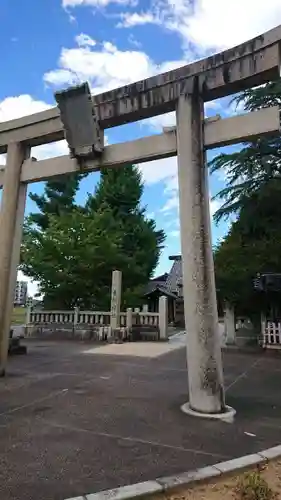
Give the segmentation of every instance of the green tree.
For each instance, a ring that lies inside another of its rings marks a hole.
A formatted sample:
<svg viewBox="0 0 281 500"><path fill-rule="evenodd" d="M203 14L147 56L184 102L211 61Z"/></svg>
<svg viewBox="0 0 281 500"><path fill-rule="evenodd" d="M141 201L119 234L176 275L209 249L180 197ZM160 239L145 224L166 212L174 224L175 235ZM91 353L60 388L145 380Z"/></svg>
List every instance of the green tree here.
<svg viewBox="0 0 281 500"><path fill-rule="evenodd" d="M263 184L273 179L281 180L281 144L280 137L272 136L268 137L261 137L248 143L244 144L241 150L230 154L222 153L213 159L209 164L212 173L221 170L227 172L226 181L226 186L214 197L223 201L222 205L215 215L217 221L234 213L237 214L241 208L245 204L245 200L260 189ZM245 110L250 111L255 111L265 107L276 105L280 107L281 101L281 79L257 88L247 90L234 99L237 105L243 103Z"/></svg>
<svg viewBox="0 0 281 500"><path fill-rule="evenodd" d="M123 299L124 306L130 306L139 305L140 298L144 287L152 276L158 262L165 238L164 230L156 230L155 220L146 218L146 209L141 206L141 198L143 194L144 186L141 174L139 170L136 166L128 165L120 169L105 169L101 171L101 176L100 181L94 194L89 196L86 205L86 209L89 213L93 213L99 208L104 206L109 207L112 212L116 224L122 233L122 240L120 243L120 252L128 257L130 264L122 267Z"/></svg>
<svg viewBox="0 0 281 500"><path fill-rule="evenodd" d="M59 215L63 213L67 213L75 207L75 197L78 190L80 181L84 175L79 173L60 176L47 182L44 189L44 193L41 195L34 193L30 193L29 198L35 202L39 211L29 215L29 220L36 225L38 229L44 230L48 227L50 215Z"/></svg>
<svg viewBox="0 0 281 500"><path fill-rule="evenodd" d="M116 230L116 224L109 209L104 209L89 215L74 209L59 216L50 215L47 230L40 231L29 226L26 228L22 248L22 269L24 273L41 283L39 292L45 296L44 303L47 308L72 308L76 305L85 308L98 308L104 306L104 296L108 297L110 289L111 268L122 266L124 257L119 251L120 242L122 237L121 232Z"/></svg>
<svg viewBox="0 0 281 500"><path fill-rule="evenodd" d="M68 205L56 204L57 197L45 190L48 196L39 207L43 218L28 217L25 224L22 251L21 269L26 275L40 282L40 291L45 297L44 302L47 307L72 307L76 304L82 307L108 309L110 302L111 274L114 268L123 272L123 305L128 307L138 305L145 285L152 275L157 264L165 237L164 232L156 230L155 221L146 217L146 209L140 206L144 187L139 170L132 165L116 170L103 170L100 181L93 195L89 195L85 207L76 207L72 198L65 196L69 201ZM62 189L61 201L65 194ZM73 195L75 189L68 191Z"/></svg>
<svg viewBox="0 0 281 500"><path fill-rule="evenodd" d="M255 319L256 315L260 316L260 310L268 304L268 295L254 291L253 281L257 273L274 272L280 272L281 266L281 247L280 243L281 225L281 183L279 179L272 179L263 183L260 188L245 200L237 220L232 226L227 236L217 247L214 253L216 277L216 284L218 291L218 295L221 299L226 300L234 305L240 314L245 314Z"/></svg>

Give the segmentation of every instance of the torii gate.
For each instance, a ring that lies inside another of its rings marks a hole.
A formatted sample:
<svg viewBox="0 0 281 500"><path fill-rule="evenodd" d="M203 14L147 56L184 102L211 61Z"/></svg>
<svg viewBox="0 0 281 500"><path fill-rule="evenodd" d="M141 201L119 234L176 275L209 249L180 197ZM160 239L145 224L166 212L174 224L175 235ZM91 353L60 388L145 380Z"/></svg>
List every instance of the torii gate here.
<svg viewBox="0 0 281 500"><path fill-rule="evenodd" d="M280 124L279 108L274 107L222 120L204 120L203 102L218 98L279 78L280 74L280 54L281 26L272 30L237 47L169 72L95 96L91 110L96 133L92 140L93 150L100 151L95 158L84 160L84 169L90 172L105 167L121 166L128 163L138 163L178 155L179 196L185 320L188 337L187 359L188 363L189 401L182 410L195 415L221 418L234 413L225 403L220 343L218 332L218 322L210 228L209 200L205 151L214 147L246 141L265 134L279 134ZM66 156L35 162L30 158L30 147L63 139L65 134L58 107L46 111L0 124L0 153L7 153L7 165L0 173L0 184L3 188L0 222L1 245L0 250L0 372L3 376L6 370L9 332L22 233L27 183L46 180L54 176L77 171L80 167L79 154L84 153L83 147L74 159ZM99 142L104 129L154 116L176 110L176 127L165 133L125 143L103 147Z"/></svg>

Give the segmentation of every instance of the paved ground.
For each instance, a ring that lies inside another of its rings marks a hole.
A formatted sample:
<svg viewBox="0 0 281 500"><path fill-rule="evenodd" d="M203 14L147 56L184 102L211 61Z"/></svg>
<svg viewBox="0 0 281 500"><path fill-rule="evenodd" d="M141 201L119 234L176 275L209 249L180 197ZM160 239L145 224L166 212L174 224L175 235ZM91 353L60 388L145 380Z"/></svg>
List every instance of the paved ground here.
<svg viewBox="0 0 281 500"><path fill-rule="evenodd" d="M224 353L225 379L228 403L237 409L238 415L233 424L191 418L181 412L180 407L187 399L187 378L185 366L185 349L180 348L158 357L151 358L94 354L83 354L87 346L80 344L29 341L28 355L11 358L8 378L0 380L0 499L6 500L59 500L125 484L180 472L263 449L281 443L281 398L280 393L281 359L235 353Z"/></svg>

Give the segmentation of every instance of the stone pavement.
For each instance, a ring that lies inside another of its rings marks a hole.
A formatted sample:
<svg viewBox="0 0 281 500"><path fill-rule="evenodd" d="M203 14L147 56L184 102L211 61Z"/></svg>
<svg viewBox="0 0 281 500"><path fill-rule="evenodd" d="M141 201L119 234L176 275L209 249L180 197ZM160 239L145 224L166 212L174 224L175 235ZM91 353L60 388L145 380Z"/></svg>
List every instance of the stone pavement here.
<svg viewBox="0 0 281 500"><path fill-rule="evenodd" d="M84 350L85 354L104 354L118 356L132 356L150 358L158 357L162 355L180 348L186 344L186 335L184 331L179 332L171 337L168 342L131 342L116 344L107 344L89 349Z"/></svg>
<svg viewBox="0 0 281 500"><path fill-rule="evenodd" d="M261 355L232 352L224 353L225 383L227 390L227 402L237 410L237 417L233 424L189 417L180 411L180 407L187 399L187 376L184 348L175 349L165 354L153 357L98 354L99 349L93 350L92 346L80 343L28 341L28 355L11 358L8 377L0 380L0 500L60 500L126 484L178 473L258 451L279 444L281 432L281 405L280 390L281 360Z"/></svg>

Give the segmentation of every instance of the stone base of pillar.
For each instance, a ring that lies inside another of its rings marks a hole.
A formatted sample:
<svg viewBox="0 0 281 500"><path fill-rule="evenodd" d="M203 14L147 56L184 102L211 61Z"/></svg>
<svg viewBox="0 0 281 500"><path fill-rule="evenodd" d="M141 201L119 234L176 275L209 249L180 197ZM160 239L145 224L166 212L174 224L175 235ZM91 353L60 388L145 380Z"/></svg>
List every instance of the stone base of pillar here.
<svg viewBox="0 0 281 500"><path fill-rule="evenodd" d="M181 411L190 416L208 419L212 419L221 420L230 423L232 423L234 419L235 413L236 415L236 410L229 406L226 406L226 411L222 413L204 413L198 412L192 409L190 406L189 401L181 406Z"/></svg>

